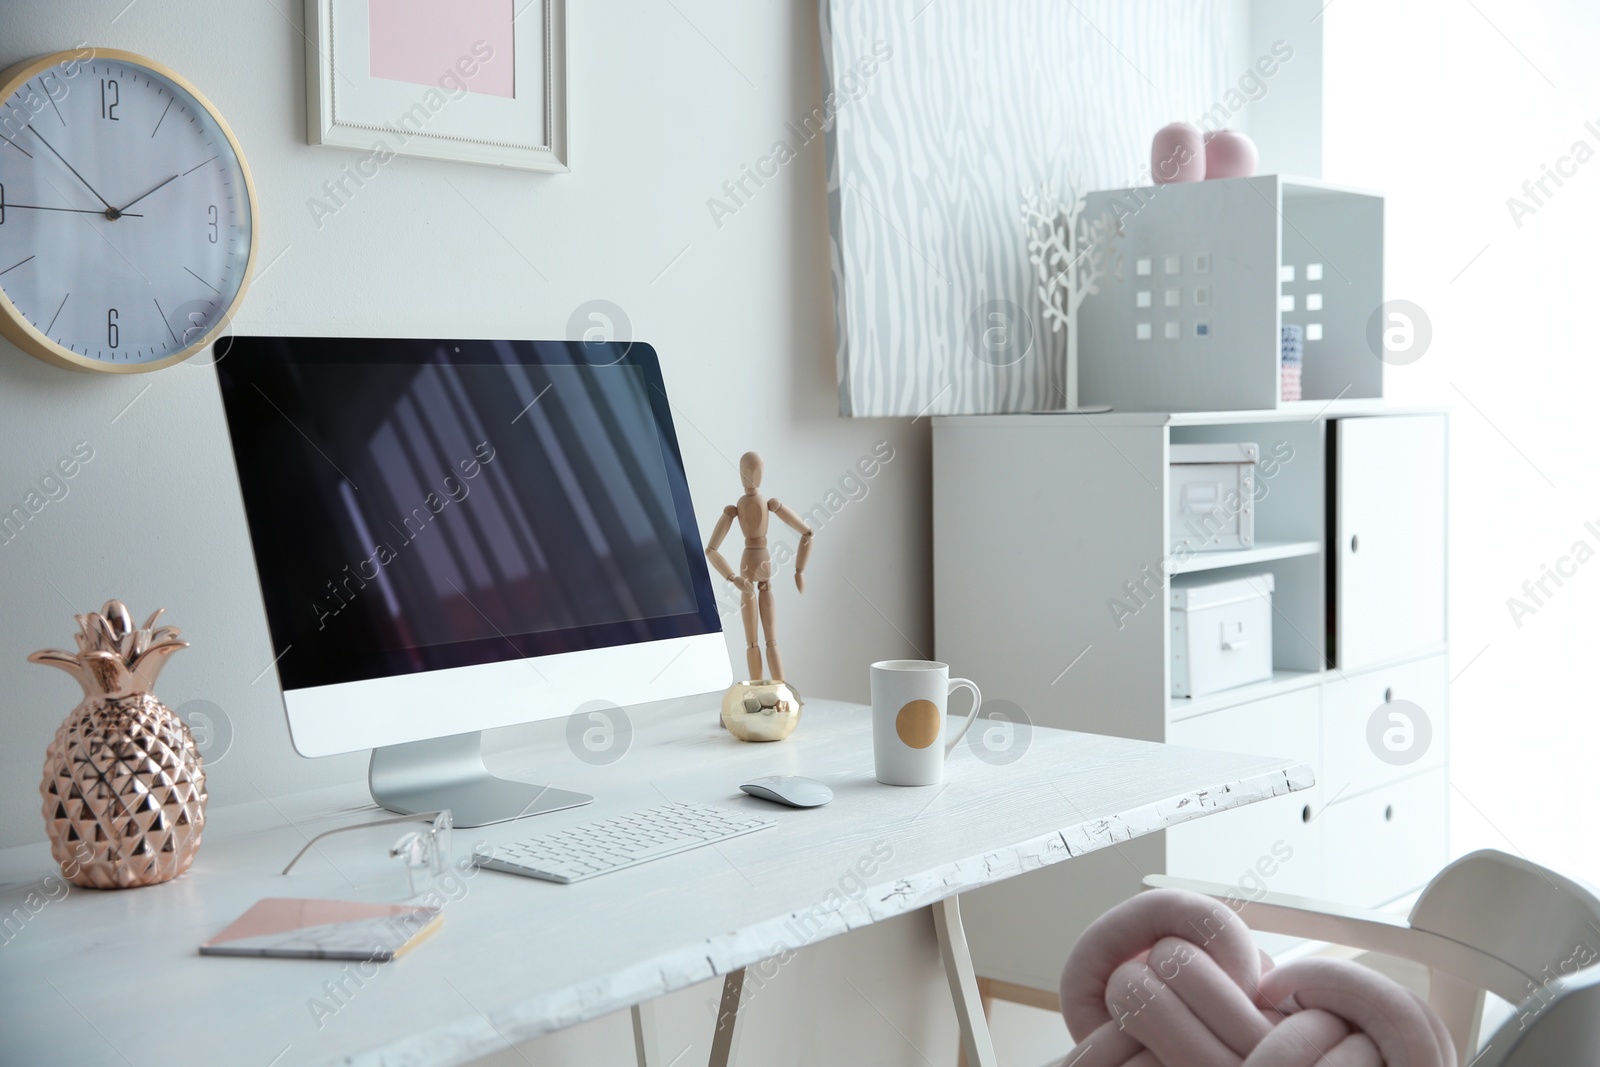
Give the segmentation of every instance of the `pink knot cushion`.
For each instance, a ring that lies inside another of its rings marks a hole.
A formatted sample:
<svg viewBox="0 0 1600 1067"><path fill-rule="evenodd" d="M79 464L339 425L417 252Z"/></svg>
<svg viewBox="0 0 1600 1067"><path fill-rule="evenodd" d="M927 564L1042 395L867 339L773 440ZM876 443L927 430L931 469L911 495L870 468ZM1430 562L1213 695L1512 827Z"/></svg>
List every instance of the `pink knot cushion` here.
<svg viewBox="0 0 1600 1067"><path fill-rule="evenodd" d="M1151 163L1152 179L1155 184L1161 184L1204 180L1207 176L1206 152L1201 130L1188 122L1174 122L1160 129L1153 138Z"/></svg>
<svg viewBox="0 0 1600 1067"><path fill-rule="evenodd" d="M1163 889L1146 892L1108 911L1087 930L1070 954L1061 977L1060 1008L1076 1047L1062 1062L1077 1067L1456 1067L1455 1051L1442 1022L1426 1003L1385 976L1346 960L1312 958L1277 967L1257 950L1247 927L1226 905L1185 890Z"/></svg>

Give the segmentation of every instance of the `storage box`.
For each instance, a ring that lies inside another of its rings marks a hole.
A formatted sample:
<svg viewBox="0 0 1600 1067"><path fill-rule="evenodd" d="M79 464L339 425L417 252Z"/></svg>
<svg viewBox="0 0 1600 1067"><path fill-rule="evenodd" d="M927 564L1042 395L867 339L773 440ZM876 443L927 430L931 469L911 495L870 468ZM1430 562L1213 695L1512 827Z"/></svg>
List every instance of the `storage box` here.
<svg viewBox="0 0 1600 1067"><path fill-rule="evenodd" d="M1272 610L1273 576L1269 573L1218 581L1203 582L1192 579L1175 579L1170 590L1171 624L1171 689L1173 697L1197 697L1271 678L1272 670Z"/></svg>
<svg viewBox="0 0 1600 1067"><path fill-rule="evenodd" d="M1088 192L1083 218L1111 218L1122 232L1116 244L1125 268L1097 280L1097 293L1079 308L1079 403L1108 404L1121 411L1230 411L1281 407L1280 327L1292 323L1304 327L1303 396L1308 400L1382 397L1384 360L1376 359L1368 338L1368 321L1383 301L1384 203L1380 195L1289 176L1257 176Z"/></svg>
<svg viewBox="0 0 1600 1067"><path fill-rule="evenodd" d="M1249 548L1254 546L1254 499L1255 467L1260 454L1257 443L1177 444L1170 445L1169 491L1170 547L1174 555L1211 551Z"/></svg>

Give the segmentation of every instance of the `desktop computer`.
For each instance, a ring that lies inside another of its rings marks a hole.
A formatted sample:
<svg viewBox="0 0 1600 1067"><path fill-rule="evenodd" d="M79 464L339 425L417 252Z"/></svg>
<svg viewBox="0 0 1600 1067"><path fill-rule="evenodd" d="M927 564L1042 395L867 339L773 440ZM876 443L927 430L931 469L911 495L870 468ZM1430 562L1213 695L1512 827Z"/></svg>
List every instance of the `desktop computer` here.
<svg viewBox="0 0 1600 1067"><path fill-rule="evenodd" d="M724 689L732 674L654 349L642 343L240 336L218 357L217 372L292 741L299 754L312 757L372 748L368 786L378 804L404 814L451 808L458 826L479 825L588 803L587 795L492 776L481 759L481 730L565 716L593 699L624 705Z"/></svg>

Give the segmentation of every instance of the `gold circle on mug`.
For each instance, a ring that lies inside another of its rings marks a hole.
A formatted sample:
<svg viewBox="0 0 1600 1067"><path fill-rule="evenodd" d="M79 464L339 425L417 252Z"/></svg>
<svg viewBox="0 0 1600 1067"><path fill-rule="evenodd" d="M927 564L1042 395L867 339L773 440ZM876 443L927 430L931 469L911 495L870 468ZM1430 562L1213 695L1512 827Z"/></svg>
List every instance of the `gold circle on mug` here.
<svg viewBox="0 0 1600 1067"><path fill-rule="evenodd" d="M936 703L925 699L908 701L900 710L896 718L896 732L902 742L914 749L924 749L933 744L938 738L940 726L940 714Z"/></svg>

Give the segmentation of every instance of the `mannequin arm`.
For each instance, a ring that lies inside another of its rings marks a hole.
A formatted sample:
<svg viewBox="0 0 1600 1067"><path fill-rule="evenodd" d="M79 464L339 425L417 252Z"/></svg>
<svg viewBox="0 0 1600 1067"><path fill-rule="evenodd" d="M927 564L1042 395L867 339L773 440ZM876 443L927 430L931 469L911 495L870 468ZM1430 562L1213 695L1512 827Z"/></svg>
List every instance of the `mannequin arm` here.
<svg viewBox="0 0 1600 1067"><path fill-rule="evenodd" d="M730 531L737 514L737 507L730 505L725 508L714 529L705 551L706 556L715 571L726 580L736 585L740 585L740 578L719 551L720 547Z"/></svg>
<svg viewBox="0 0 1600 1067"><path fill-rule="evenodd" d="M803 574L810 552L814 534L810 527L789 507L780 503L776 498L769 498L768 505L770 511L793 530L801 535L796 560L795 578L797 589L802 593L804 588Z"/></svg>

